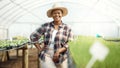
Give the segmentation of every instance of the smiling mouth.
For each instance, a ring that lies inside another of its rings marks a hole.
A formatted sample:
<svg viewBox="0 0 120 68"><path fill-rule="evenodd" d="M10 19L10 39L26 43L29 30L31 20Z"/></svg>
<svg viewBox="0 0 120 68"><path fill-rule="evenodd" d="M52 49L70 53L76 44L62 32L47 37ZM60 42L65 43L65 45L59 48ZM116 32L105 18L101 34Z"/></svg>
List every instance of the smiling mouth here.
<svg viewBox="0 0 120 68"><path fill-rule="evenodd" d="M56 16L55 18L60 18L60 16Z"/></svg>
<svg viewBox="0 0 120 68"><path fill-rule="evenodd" d="M54 17L55 19L59 19L61 17Z"/></svg>
<svg viewBox="0 0 120 68"><path fill-rule="evenodd" d="M57 18L61 18L59 17L54 17Z"/></svg>

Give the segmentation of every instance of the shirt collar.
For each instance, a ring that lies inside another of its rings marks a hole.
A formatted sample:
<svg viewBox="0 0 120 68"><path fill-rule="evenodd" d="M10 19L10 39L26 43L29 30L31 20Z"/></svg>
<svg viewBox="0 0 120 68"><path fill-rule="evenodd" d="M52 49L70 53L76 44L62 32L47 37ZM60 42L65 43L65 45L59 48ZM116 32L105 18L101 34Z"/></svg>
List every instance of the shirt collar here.
<svg viewBox="0 0 120 68"><path fill-rule="evenodd" d="M64 24L63 21L59 26L61 29L64 25ZM52 20L51 25L54 26L54 21L53 22Z"/></svg>

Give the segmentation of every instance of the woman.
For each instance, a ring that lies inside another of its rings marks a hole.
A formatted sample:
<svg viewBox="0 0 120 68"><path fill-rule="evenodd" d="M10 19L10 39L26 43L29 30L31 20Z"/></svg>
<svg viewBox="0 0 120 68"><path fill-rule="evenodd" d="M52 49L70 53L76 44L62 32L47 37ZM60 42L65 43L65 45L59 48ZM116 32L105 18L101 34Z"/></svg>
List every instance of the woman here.
<svg viewBox="0 0 120 68"><path fill-rule="evenodd" d="M68 58L67 60L68 54L67 56L68 52L68 41L71 40L72 40L73 35L71 31L71 28L67 26L69 25L64 24L61 19L62 19L62 17L67 15L68 11L67 8L59 6L60 5L56 4L52 6L54 7L50 9L47 11L47 15L50 19L52 16L53 20L54 21L46 23L42 25L34 32L32 33L30 37L31 41L35 43L34 45L35 45L37 49L41 51L40 56L41 67L44 68L68 68L68 63L67 65ZM38 41L41 37L42 36L44 37L44 41L42 47L40 47L40 45Z"/></svg>

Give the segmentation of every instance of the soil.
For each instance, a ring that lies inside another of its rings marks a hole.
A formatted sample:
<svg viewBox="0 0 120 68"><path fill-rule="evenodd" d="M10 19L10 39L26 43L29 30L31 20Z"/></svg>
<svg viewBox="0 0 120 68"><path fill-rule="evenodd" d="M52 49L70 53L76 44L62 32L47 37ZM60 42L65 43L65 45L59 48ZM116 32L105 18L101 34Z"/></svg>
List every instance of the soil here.
<svg viewBox="0 0 120 68"><path fill-rule="evenodd" d="M22 68L22 50L19 50L19 55L17 58L16 54L16 50L11 50L13 51L9 51L10 59L4 62L1 62L0 60L0 68ZM38 67L37 60L38 62L37 57L38 59L37 49L35 48L29 48L29 59L28 57L29 61L28 64L28 68L38 68Z"/></svg>

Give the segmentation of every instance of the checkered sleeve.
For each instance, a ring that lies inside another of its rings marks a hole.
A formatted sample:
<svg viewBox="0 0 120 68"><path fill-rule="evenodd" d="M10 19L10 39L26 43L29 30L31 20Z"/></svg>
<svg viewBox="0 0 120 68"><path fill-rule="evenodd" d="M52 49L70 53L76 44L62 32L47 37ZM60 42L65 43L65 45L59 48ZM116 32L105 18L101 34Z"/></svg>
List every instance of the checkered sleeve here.
<svg viewBox="0 0 120 68"><path fill-rule="evenodd" d="M45 31L43 24L42 26L37 29L30 35L30 39L32 43L38 42L38 41Z"/></svg>
<svg viewBox="0 0 120 68"><path fill-rule="evenodd" d="M73 35L72 29L70 29L69 32L68 37L68 41L72 41L74 36Z"/></svg>
<svg viewBox="0 0 120 68"><path fill-rule="evenodd" d="M71 29L69 29L68 39L66 43L64 45L65 48L68 48L69 47L68 42L73 40L73 33Z"/></svg>

